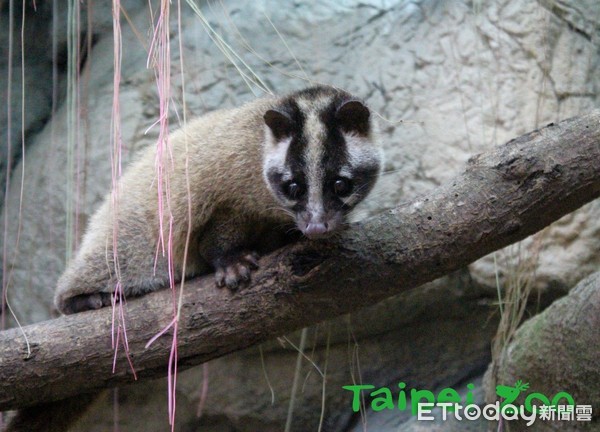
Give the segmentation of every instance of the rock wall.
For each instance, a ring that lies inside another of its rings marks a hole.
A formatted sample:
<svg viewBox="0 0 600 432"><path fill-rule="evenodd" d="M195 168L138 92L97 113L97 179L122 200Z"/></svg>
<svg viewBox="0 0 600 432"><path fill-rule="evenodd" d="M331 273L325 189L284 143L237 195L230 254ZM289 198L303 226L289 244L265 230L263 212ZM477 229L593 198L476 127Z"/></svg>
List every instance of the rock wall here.
<svg viewBox="0 0 600 432"><path fill-rule="evenodd" d="M495 2L361 1L284 2L263 0L251 2L203 2L200 9L210 24L272 92L286 92L315 82L333 84L361 96L380 114L386 153L385 174L371 197L356 214L359 219L408 200L450 179L471 155L544 124L578 114L599 105L600 9L593 0L582 1L569 8L553 1L503 0ZM535 275L534 284L541 291L565 291L600 265L600 203L595 201L535 236L510 248L475 263L466 271L352 316L311 330L310 356L321 369L326 362L324 334L331 328L333 335L329 351L324 430L362 430L362 421L350 411L349 396L339 389L357 379L381 386L403 380L431 389L459 383L482 372L489 361L489 344L496 321L488 317L494 312L496 268L502 284L511 283L517 274ZM94 45L82 68L82 104L74 173L67 168L67 105L60 99L54 116L40 128L41 120L26 120L27 148L24 161L16 165L5 203L9 224L5 240L9 299L22 324L52 317L52 289L66 262L66 196L76 191L77 236L111 186L109 129L112 100L113 46L110 5L95 1L90 12ZM204 374L202 368L185 372L179 382L178 430L253 431L281 431L285 423L296 356L296 350L274 344L264 347L264 367L255 349L219 360L208 365L209 393L204 415L199 421L195 415ZM185 92L188 115L198 115L217 108L235 106L262 93L258 86L247 84L188 5L182 4L181 33L177 32L176 7L173 3L171 32L172 78L171 127L175 129L183 111L181 94ZM124 163L131 159L139 148L156 143L158 100L153 71L146 68L151 18L146 1L122 1L123 57L120 97ZM138 430L142 420L145 430L166 430L166 393L163 382L120 391L122 430ZM42 120L49 116L47 38L50 31L48 4L42 1L40 15L28 12L26 24L44 15L41 25L28 29L31 38L44 38L45 55L30 56L25 71L44 70L26 86L26 112ZM321 410L322 380L315 368L305 361L301 373L303 387L294 414L293 430L317 430ZM80 430L108 430L112 424L112 397L81 422ZM375 431L398 430L398 418L386 425L380 419ZM58 29L66 26L64 8L59 8ZM264 374L270 377L276 396L274 404ZM65 88L65 71L59 71L58 89ZM180 65L179 40L183 46L183 82ZM457 335L466 335L463 348L456 344ZM65 32L58 32L59 45L64 47ZM1 18L6 22L7 7L3 5ZM24 169L22 206L20 183ZM68 191L78 181L79 188Z"/></svg>

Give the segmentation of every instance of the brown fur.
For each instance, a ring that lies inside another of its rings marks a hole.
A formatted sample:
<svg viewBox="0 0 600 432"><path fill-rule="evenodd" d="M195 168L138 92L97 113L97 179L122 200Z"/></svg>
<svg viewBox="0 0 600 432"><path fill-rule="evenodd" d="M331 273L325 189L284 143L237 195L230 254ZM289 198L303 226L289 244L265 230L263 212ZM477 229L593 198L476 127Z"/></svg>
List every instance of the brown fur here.
<svg viewBox="0 0 600 432"><path fill-rule="evenodd" d="M164 237L168 238L169 214L173 217L173 254L177 280L181 278L188 225L188 205L191 205L191 239L186 264L187 276L209 272L219 258L236 248L248 246L248 233L238 231L240 227L253 228L255 238L261 234L260 225L283 229L292 219L282 211L262 180L262 164L264 136L264 113L278 102L277 98L262 98L235 109L212 112L191 122L171 135L173 163L167 158L162 162L170 180L170 200L164 199L163 217ZM83 307L70 300L78 296L112 292L117 281L113 251L113 226L117 225L119 279L126 295L137 295L168 285L167 258L158 250L159 215L154 148L148 148L126 172L119 183L120 198L116 210L111 207L110 196L92 218L77 255L58 282L55 302L60 312L67 313L102 306L108 297L93 305L84 302ZM187 177L190 183L191 197L187 193ZM261 250L261 244L253 244L254 248ZM272 242L272 236L267 236L267 242ZM220 216L218 221L213 217L216 213Z"/></svg>
<svg viewBox="0 0 600 432"><path fill-rule="evenodd" d="M282 245L294 227L310 238L328 235L341 227L348 212L370 192L380 172L381 157L373 120L365 106L346 92L329 87L317 86L282 97L265 97L234 109L216 111L194 120L170 136L170 148L165 150L159 165L163 172L158 178L155 148L146 148L118 182L116 205L109 196L92 218L79 251L58 282L55 303L60 311L67 314L109 305L112 294L120 284L124 296L143 294L169 285L169 245L172 249L173 277L176 281L215 270L216 284L234 289L250 277L250 270L258 265L256 252L264 253ZM297 179L308 192L305 196L285 196L292 174L292 165ZM335 196L332 184L355 184L346 195Z"/></svg>

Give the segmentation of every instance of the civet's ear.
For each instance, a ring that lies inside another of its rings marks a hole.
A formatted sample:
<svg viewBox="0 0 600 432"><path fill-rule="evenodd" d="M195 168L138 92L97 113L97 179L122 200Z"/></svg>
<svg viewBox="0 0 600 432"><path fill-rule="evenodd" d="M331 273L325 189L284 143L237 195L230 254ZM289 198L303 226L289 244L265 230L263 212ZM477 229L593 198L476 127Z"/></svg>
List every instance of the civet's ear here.
<svg viewBox="0 0 600 432"><path fill-rule="evenodd" d="M289 115L281 111L277 110L268 110L263 117L266 125L270 128L275 138L278 140L288 137L292 135L293 125L292 120Z"/></svg>
<svg viewBox="0 0 600 432"><path fill-rule="evenodd" d="M369 117L370 119L370 110L361 102L357 100L350 100L343 103L336 111L336 119L344 132L353 132L363 136L368 135L370 128Z"/></svg>

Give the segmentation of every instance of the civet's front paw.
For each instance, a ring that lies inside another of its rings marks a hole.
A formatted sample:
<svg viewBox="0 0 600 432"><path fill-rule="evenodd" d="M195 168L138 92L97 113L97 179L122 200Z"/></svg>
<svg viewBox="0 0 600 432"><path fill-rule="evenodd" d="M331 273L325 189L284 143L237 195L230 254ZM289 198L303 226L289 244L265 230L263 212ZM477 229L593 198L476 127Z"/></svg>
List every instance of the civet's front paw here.
<svg viewBox="0 0 600 432"><path fill-rule="evenodd" d="M85 311L98 309L112 304L111 299L113 293L98 292L100 293L78 295L65 300L62 310L64 314L71 314Z"/></svg>
<svg viewBox="0 0 600 432"><path fill-rule="evenodd" d="M230 290L235 290L243 283L247 283L250 279L251 270L258 269L258 256L255 252L242 252L228 255L217 260L215 267L216 271L215 276L216 283L218 287L222 287L227 286Z"/></svg>

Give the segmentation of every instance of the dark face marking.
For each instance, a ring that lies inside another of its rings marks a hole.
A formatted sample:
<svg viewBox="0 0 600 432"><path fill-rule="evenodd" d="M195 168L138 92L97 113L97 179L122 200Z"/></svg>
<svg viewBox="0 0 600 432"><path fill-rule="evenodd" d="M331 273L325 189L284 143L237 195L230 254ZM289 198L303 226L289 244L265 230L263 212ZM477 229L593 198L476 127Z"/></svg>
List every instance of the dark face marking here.
<svg viewBox="0 0 600 432"><path fill-rule="evenodd" d="M343 198L349 196L352 191L353 183L352 185L352 180L347 178L340 177L333 181L332 187L334 194L339 197Z"/></svg>
<svg viewBox="0 0 600 432"><path fill-rule="evenodd" d="M283 183L283 191L290 200L297 200L303 197L306 191L305 186L293 180Z"/></svg>

